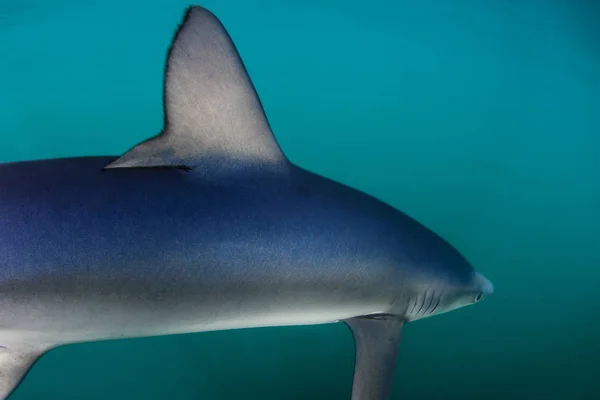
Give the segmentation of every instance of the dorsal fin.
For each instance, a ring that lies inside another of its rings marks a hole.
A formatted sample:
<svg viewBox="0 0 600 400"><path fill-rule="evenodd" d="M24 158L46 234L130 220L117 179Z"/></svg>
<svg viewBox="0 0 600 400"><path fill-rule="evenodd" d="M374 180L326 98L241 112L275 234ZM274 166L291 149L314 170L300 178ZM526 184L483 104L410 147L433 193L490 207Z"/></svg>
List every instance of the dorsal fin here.
<svg viewBox="0 0 600 400"><path fill-rule="evenodd" d="M272 133L260 101L236 48L224 27L214 15L204 8L195 6L188 8L169 50L165 69L164 88L164 127L160 134L137 145L105 168L183 166L187 168L203 170L215 168L222 171L231 167L236 170L249 166L256 168L281 169L287 165L287 161Z"/></svg>

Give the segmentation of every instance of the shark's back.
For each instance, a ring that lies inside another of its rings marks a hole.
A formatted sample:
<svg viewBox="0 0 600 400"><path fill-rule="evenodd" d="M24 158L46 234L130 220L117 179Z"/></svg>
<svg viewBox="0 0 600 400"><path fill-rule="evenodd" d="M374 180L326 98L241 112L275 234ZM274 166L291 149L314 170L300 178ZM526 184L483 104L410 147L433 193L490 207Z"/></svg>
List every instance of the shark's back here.
<svg viewBox="0 0 600 400"><path fill-rule="evenodd" d="M378 311L387 304L398 284L391 253L373 257L384 242L393 240L388 224L380 213L387 213L363 194L299 170L294 178L279 179L267 174L253 184L206 182L182 170L148 168L102 169L111 158L93 157L29 162L0 165L0 215L3 221L0 236L0 320L5 321L2 304L24 309L19 320L9 322L24 329L34 329L54 319L60 310L69 309L81 325L80 315L89 315L88 328L95 324L122 333L125 322L132 328L131 335L164 333L165 319L172 319L174 331L221 329L225 327L286 324L287 318L305 318L307 323L330 322L342 316ZM56 327L70 338L68 316ZM372 204L360 212L355 211L356 201ZM379 286L378 290L363 293L365 285ZM381 287L381 280L389 281L389 288ZM253 318L258 309L262 317ZM155 330L148 321L155 321Z"/></svg>

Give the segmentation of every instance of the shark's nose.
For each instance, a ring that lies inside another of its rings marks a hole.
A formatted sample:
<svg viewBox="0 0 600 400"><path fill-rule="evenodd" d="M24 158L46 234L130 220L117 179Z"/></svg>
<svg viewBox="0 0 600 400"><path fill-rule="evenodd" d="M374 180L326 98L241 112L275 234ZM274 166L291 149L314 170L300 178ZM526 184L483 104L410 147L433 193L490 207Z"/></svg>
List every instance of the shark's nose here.
<svg viewBox="0 0 600 400"><path fill-rule="evenodd" d="M494 290L494 286L490 280L489 280L484 276L480 273L477 273L477 279L480 283L481 290L487 295L489 295L493 294Z"/></svg>

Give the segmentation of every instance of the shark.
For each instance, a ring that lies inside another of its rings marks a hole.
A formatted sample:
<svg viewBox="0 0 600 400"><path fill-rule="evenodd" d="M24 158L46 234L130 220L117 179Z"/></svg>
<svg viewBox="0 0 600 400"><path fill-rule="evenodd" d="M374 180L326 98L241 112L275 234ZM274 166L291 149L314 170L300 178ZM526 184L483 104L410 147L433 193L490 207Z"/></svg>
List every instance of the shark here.
<svg viewBox="0 0 600 400"><path fill-rule="evenodd" d="M12 395L36 361L51 349L72 343L258 327L346 323L356 344L351 396L353 400L386 400L390 395L403 325L477 303L494 293L493 286L454 246L413 218L370 195L297 166L286 158L272 131L259 98L232 39L218 17L200 5L187 7L167 52L163 91L164 129L119 156L98 156L20 161L0 164L0 400Z"/></svg>

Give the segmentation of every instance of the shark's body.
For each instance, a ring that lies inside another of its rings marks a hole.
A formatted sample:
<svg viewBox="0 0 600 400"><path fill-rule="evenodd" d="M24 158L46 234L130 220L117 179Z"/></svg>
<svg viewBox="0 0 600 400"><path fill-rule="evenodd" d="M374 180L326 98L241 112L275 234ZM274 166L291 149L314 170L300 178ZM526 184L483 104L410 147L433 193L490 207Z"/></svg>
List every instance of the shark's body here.
<svg viewBox="0 0 600 400"><path fill-rule="evenodd" d="M299 169L282 178L256 175L256 182L204 182L179 169L156 169L102 170L113 159L100 157L6 164L0 167L0 210L3 228L0 234L0 333L1 345L11 347L10 330L19 330L16 340L21 342L23 334L35 336L35 342L67 342L83 340L271 325L326 323L372 313L403 313L402 289L405 282L404 271L395 266L404 264L411 269L409 257L440 247L439 239L396 211L361 193ZM467 281L471 272L464 263L450 277ZM379 252L382 245L396 249L392 252ZM435 242L417 240L424 234ZM408 250L406 240L415 243Z"/></svg>
<svg viewBox="0 0 600 400"><path fill-rule="evenodd" d="M0 347L0 398L9 395L36 359L49 349L64 344L85 341L262 326L314 324L345 321L352 330L358 347L353 395L354 400L379 400L387 397L402 323L474 303L493 289L452 246L410 217L363 193L296 167L286 160L272 136L255 92L224 29L212 14L198 7L190 9L169 53L165 91L165 128L162 134L139 145L121 157L92 157L0 164Z"/></svg>

